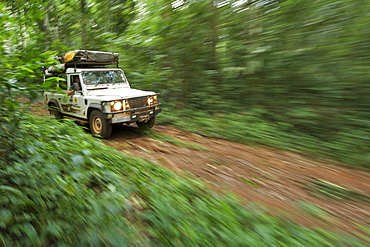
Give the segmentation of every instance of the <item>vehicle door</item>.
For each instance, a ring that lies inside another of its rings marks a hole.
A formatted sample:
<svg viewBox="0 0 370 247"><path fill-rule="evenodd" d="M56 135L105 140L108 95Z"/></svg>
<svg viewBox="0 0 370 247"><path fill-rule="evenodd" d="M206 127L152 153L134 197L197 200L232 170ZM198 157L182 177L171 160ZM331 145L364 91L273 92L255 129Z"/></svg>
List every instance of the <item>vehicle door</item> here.
<svg viewBox="0 0 370 247"><path fill-rule="evenodd" d="M57 84L51 86L51 90L43 93L47 96L46 99L49 98L56 99L58 103L61 107L60 111L63 113L64 111L65 113L66 105L69 102L66 93L61 92L66 90L67 92L68 86L67 78L65 74L61 74L55 75L54 74L43 78L46 79L48 78L46 77L57 77L61 79L59 80L57 80ZM55 90L56 88L60 88L62 91L59 91Z"/></svg>
<svg viewBox="0 0 370 247"><path fill-rule="evenodd" d="M82 82L81 78L79 74L71 74L68 79L69 83L69 89L67 90L76 89L73 93L73 94L69 96L69 106L67 109L70 115L76 116L79 117L83 117L84 113L84 101L83 88L84 86Z"/></svg>

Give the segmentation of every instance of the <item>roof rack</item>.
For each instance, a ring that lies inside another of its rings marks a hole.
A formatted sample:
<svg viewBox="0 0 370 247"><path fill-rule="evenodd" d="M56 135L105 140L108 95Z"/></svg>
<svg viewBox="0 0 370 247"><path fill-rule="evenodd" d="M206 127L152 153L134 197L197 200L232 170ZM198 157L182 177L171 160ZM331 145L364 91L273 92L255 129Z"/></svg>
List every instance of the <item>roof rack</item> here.
<svg viewBox="0 0 370 247"><path fill-rule="evenodd" d="M64 53L61 57L57 57L60 62L60 63L64 63L66 67L89 67L98 66L113 65L117 65L118 67L118 53L106 52L99 51L79 50L73 50L75 51L71 51Z"/></svg>
<svg viewBox="0 0 370 247"><path fill-rule="evenodd" d="M116 62L100 62L86 61L82 61L80 62L71 62L65 63L65 67L68 68L74 67L79 68L97 67L101 66L112 65L119 65L118 61Z"/></svg>

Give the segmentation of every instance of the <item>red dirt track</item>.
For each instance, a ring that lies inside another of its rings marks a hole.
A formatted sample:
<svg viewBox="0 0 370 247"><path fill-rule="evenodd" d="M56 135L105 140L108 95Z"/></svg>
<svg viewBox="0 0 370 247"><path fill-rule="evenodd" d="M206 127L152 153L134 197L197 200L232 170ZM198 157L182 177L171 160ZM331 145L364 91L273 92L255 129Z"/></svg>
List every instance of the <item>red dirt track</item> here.
<svg viewBox="0 0 370 247"><path fill-rule="evenodd" d="M153 131L159 134L164 134L194 145L199 145L205 148L200 150L177 146L168 142L159 141L134 131L134 126L123 126L112 134L104 143L122 152L142 158L168 168L187 177L187 171L207 182L210 186L219 191L229 191L237 195L243 200L255 202L267 208L272 213L282 214L294 218L297 222L313 226L318 225L330 229L341 229L347 231L352 231L357 228L356 223L370 228L370 205L369 201L358 200L336 199L326 197L316 192L310 187L313 181L322 180L370 197L369 173L362 171L341 167L328 162L322 163L305 158L297 154L265 148L256 148L223 140L210 138L190 133L186 133L169 126L154 126ZM308 202L314 209L309 213L301 208L308 204L301 203ZM364 232L355 230L366 236ZM315 213L316 208L320 211Z"/></svg>

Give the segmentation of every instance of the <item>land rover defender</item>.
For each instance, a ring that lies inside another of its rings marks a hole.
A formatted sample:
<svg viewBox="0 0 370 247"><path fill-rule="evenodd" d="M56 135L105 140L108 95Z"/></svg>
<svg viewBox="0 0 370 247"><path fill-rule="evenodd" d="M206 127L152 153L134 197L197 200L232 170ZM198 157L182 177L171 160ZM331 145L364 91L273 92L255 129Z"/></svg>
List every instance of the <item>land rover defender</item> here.
<svg viewBox="0 0 370 247"><path fill-rule="evenodd" d="M104 138L108 138L112 132L112 125L118 125L134 123L140 128L150 128L154 125L156 116L161 110L161 105L158 101L158 94L154 92L132 89L123 71L118 66L118 54L114 53L95 51L78 50L65 53L59 58L60 64L48 68L44 70L44 81L51 77L56 77L60 78L57 85L61 90L49 90L44 92L44 102L49 108L50 114L59 119L65 117L72 118L81 122L88 123L91 132ZM116 65L116 67L105 67L110 65Z"/></svg>

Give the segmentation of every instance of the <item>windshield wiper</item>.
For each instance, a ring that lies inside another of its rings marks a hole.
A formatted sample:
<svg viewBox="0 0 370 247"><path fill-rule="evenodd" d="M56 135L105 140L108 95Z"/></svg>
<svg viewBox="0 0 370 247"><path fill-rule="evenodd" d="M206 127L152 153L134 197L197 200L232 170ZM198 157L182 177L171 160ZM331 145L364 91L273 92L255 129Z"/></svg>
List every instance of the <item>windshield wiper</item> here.
<svg viewBox="0 0 370 247"><path fill-rule="evenodd" d="M112 85L114 85L116 83L121 83L126 81L115 81L115 83L114 81Z"/></svg>
<svg viewBox="0 0 370 247"><path fill-rule="evenodd" d="M99 82L96 82L94 86L96 86L100 84L104 84L103 83L98 81Z"/></svg>

